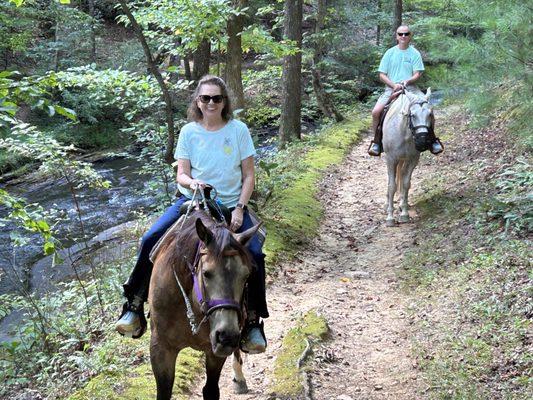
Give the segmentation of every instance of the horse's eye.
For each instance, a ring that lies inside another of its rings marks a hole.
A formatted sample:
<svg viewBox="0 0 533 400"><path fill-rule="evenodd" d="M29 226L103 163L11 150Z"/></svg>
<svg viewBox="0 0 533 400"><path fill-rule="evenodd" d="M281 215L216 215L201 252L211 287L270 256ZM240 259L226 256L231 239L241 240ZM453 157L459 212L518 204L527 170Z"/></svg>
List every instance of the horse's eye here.
<svg viewBox="0 0 533 400"><path fill-rule="evenodd" d="M203 271L203 277L208 280L208 279L212 278L212 274L213 276L212 272L208 271Z"/></svg>

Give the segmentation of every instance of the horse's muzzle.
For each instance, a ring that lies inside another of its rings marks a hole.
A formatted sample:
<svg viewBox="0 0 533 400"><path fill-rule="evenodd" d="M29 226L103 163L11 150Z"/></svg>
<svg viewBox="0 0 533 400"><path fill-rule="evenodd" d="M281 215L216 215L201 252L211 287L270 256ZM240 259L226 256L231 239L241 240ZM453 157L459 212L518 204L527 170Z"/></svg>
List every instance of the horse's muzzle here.
<svg viewBox="0 0 533 400"><path fill-rule="evenodd" d="M427 134L429 132L429 128L426 126L419 126L421 127L417 127L413 129L414 134Z"/></svg>
<svg viewBox="0 0 533 400"><path fill-rule="evenodd" d="M216 331L215 333L215 339L212 345L213 353L217 356L222 357L226 357L232 354L238 347L240 339L240 332Z"/></svg>
<svg viewBox="0 0 533 400"><path fill-rule="evenodd" d="M237 347L239 343L240 335L239 333L228 333L225 331L220 331L222 332L217 331L216 334L216 342L219 343L224 346L231 347Z"/></svg>

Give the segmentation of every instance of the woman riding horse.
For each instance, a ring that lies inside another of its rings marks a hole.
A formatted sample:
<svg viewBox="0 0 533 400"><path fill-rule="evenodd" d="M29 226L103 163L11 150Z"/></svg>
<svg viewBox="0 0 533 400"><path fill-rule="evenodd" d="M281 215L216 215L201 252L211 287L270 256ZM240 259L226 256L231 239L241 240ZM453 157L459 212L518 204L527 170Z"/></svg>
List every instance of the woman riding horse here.
<svg viewBox="0 0 533 400"><path fill-rule="evenodd" d="M232 118L231 103L225 83L221 78L207 74L200 80L189 105L188 114L190 122L181 129L175 154L178 166L177 176L178 188L182 195L157 221L143 237L136 264L128 280L124 285L124 294L127 300L123 307L122 315L115 325L118 333L135 338L140 337L146 330L146 320L144 316L143 305L148 297L148 291L153 265L149 257L154 246L164 234L180 217L180 207L193 197L193 190L203 190L208 183L217 189L218 197L222 204L231 210L231 231L238 233L243 232L254 225L246 207L254 188L254 160L255 150L247 125ZM255 265L254 270L248 281L248 310L245 330L246 334L241 346L243 350L252 354L264 352L267 344L260 318L267 318L269 314L267 308L265 290L265 256L262 251L262 244L257 234L247 244Z"/></svg>

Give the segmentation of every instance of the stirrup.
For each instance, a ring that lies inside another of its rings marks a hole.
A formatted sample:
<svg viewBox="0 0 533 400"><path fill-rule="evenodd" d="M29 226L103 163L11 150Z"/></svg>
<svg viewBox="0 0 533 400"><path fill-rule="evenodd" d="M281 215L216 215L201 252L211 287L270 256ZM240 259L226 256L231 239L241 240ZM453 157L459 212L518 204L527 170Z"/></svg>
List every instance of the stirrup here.
<svg viewBox="0 0 533 400"><path fill-rule="evenodd" d="M442 143L439 138L436 138L434 142L431 144L430 148L430 152L435 155L442 153L444 151L444 147ZM435 146L438 145L437 150L434 151L434 146Z"/></svg>
<svg viewBox="0 0 533 400"><path fill-rule="evenodd" d="M380 155L382 151L382 147L380 144L373 141L372 141L367 151L369 155L374 156L380 156Z"/></svg>
<svg viewBox="0 0 533 400"><path fill-rule="evenodd" d="M134 339L139 338L146 332L147 326L147 322L144 314L142 301L140 305L133 305L128 302L124 303L122 312L119 319L115 324L115 328L120 335Z"/></svg>
<svg viewBox="0 0 533 400"><path fill-rule="evenodd" d="M264 331L264 321L259 322L254 322L247 325L241 335L240 349L244 352L250 354L257 354L262 353L266 350L267 344L266 337ZM250 337L250 334L253 334L253 338Z"/></svg>

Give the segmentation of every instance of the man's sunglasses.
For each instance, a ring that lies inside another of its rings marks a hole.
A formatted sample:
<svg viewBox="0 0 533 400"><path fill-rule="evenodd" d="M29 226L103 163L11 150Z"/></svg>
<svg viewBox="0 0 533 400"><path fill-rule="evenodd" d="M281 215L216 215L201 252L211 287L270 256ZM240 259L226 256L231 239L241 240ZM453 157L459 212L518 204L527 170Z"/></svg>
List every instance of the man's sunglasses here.
<svg viewBox="0 0 533 400"><path fill-rule="evenodd" d="M410 36L411 32L397 32L397 35L400 36Z"/></svg>
<svg viewBox="0 0 533 400"><path fill-rule="evenodd" d="M198 98L202 103L207 104L212 100L215 103L220 103L224 100L225 96L221 95L210 96L208 95L199 95Z"/></svg>

